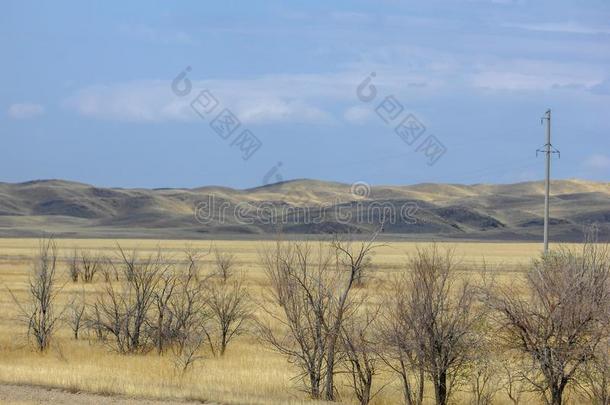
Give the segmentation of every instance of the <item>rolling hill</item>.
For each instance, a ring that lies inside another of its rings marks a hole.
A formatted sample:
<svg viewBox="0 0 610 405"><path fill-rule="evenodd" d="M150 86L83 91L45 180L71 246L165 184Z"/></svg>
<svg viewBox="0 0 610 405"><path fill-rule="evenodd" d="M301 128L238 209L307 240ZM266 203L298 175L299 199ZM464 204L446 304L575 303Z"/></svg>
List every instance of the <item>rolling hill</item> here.
<svg viewBox="0 0 610 405"><path fill-rule="evenodd" d="M388 237L425 239L429 238L487 240L539 240L542 233L543 182L492 185L422 184L403 186L375 186L370 188L365 184L354 185L310 180L296 180L243 190L220 187L205 187L190 189L141 189L101 188L86 184L57 180L41 180L22 183L0 183L0 237L35 237L47 232L62 237L210 238L218 236L259 238L281 231L286 234L320 234L336 232L362 233L376 227L383 221L383 233ZM551 240L581 241L585 225L598 224L600 239L610 240L610 184L578 180L560 180L552 182L551 215Z"/></svg>

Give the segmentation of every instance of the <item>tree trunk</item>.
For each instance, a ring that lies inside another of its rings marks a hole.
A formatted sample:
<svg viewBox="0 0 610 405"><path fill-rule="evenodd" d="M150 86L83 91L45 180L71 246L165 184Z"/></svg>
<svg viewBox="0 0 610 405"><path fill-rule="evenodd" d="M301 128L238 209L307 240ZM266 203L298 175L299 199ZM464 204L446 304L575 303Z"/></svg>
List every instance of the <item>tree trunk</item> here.
<svg viewBox="0 0 610 405"><path fill-rule="evenodd" d="M164 311L160 310L158 318L158 322L157 329L158 327L157 346L157 350L159 355L162 354L163 348L163 338L162 334L163 320L163 312Z"/></svg>
<svg viewBox="0 0 610 405"><path fill-rule="evenodd" d="M424 387L425 381L424 376L425 378L423 366L422 368L421 366L419 370L420 371L419 376L419 389L417 401L416 403L419 405L423 404L424 392Z"/></svg>
<svg viewBox="0 0 610 405"><path fill-rule="evenodd" d="M362 397L360 401L360 405L368 405L370 401L371 392L372 380L372 375L368 374L366 382L363 388Z"/></svg>
<svg viewBox="0 0 610 405"><path fill-rule="evenodd" d="M401 377L403 388L403 392L405 404L410 405L415 405L413 402L413 395L411 389L410 382L409 382L407 373L406 368L403 361L401 360L400 365L401 363L401 371L402 369Z"/></svg>
<svg viewBox="0 0 610 405"><path fill-rule="evenodd" d="M437 405L447 405L447 384L446 386L447 379L446 370L439 373L435 382L435 391L436 401Z"/></svg>
<svg viewBox="0 0 610 405"><path fill-rule="evenodd" d="M562 402L563 388L560 384L559 386L552 386L551 391L551 401L552 405L562 405Z"/></svg>
<svg viewBox="0 0 610 405"><path fill-rule="evenodd" d="M223 356L225 353L226 348L227 344L227 332L223 330L222 332L221 341L220 352L220 356Z"/></svg>
<svg viewBox="0 0 610 405"><path fill-rule="evenodd" d="M312 399L319 399L321 395L320 394L320 378L314 373L310 373L310 380L311 390L310 394Z"/></svg>
<svg viewBox="0 0 610 405"><path fill-rule="evenodd" d="M334 401L334 374L335 352L336 344L339 336L340 330L343 320L343 315L348 296L354 280L354 271L352 270L349 282L339 301L336 320L332 327L330 335L330 340L328 350L325 393L326 393L325 399L329 401Z"/></svg>
<svg viewBox="0 0 610 405"><path fill-rule="evenodd" d="M325 388L325 399L328 401L334 401L334 368L335 350L336 340L337 342L336 334L333 334L330 341L328 349Z"/></svg>
<svg viewBox="0 0 610 405"><path fill-rule="evenodd" d="M424 387L424 372L422 368L420 368L419 373L419 385L413 388L409 379L409 373L406 365L403 359L400 360L401 372L400 374L403 387L403 392L404 400L405 404L410 405L420 405L423 403ZM417 392L413 391L417 388Z"/></svg>

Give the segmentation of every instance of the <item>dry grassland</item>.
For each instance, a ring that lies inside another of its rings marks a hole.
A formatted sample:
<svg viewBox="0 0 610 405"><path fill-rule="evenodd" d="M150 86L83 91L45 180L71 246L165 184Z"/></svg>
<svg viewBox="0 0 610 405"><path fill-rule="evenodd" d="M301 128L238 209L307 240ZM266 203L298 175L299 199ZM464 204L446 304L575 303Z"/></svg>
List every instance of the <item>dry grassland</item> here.
<svg viewBox="0 0 610 405"><path fill-rule="evenodd" d="M27 277L32 258L37 253L38 241L34 239L0 239L0 383L27 384L62 388L67 390L150 398L191 399L224 403L281 404L316 403L306 398L291 377L296 373L283 357L265 348L251 335L240 336L231 345L223 358L208 356L182 377L175 372L169 355L159 356L154 353L142 355L120 355L86 337L77 341L73 339L68 326L62 325L49 352L42 355L35 352L24 341L24 326L16 322L17 310L8 290L13 291L18 298L26 296ZM508 243L458 243L453 245L464 269L477 274L484 260L501 282L509 283L521 275L522 267L539 254L540 244ZM267 281L258 256L261 248L272 241L215 241L215 245L221 250L235 254L238 269L245 274L247 287L252 297L261 297ZM375 251L373 261L377 279L388 279L392 274L403 270L407 255L417 247L415 243L391 242ZM208 251L211 243L206 241L171 241L121 240L121 246L128 249L136 248L143 254L160 248L170 257L180 258L186 246ZM99 292L103 283L100 276L92 285L68 282L67 266L63 262L58 273L63 287L59 299L60 305L65 305L73 294L85 289L87 301L91 302ZM107 255L114 255L116 240L72 240L62 239L57 241L62 259L67 258L75 248L101 252ZM385 372L379 380L390 384L372 401L376 404L400 404L400 387L391 374ZM353 402L352 396L344 384L338 383L344 404ZM204 258L204 269L212 266L212 254ZM456 399L465 398L465 394L458 394Z"/></svg>

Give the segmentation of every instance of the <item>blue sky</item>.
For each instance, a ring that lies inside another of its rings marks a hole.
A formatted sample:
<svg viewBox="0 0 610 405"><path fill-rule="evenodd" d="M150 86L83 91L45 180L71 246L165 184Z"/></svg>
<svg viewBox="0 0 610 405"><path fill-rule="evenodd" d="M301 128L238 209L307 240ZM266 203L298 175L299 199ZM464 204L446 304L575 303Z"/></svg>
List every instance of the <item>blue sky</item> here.
<svg viewBox="0 0 610 405"><path fill-rule="evenodd" d="M15 182L45 178L60 178L108 186L139 187L193 187L213 184L245 188L280 179L307 178L378 184L515 182L542 178L544 161L534 153L545 141L540 119L547 108L553 108L553 143L563 154L552 164L555 177L610 181L610 3L606 1L521 0L333 1L267 1L118 2L42 1L4 1L0 3L0 137L0 181ZM209 124L226 108L241 122L238 128L225 140ZM393 131L410 113L426 130L410 144ZM190 105L206 89L219 104L209 115L198 115ZM180 97L171 90L173 81L188 65L192 92ZM237 139L245 129L261 143L247 161ZM376 96L372 101L361 101L356 88L373 71ZM442 144L443 153L432 166L424 146L433 141ZM380 117L392 95L394 112L402 113L387 123Z"/></svg>

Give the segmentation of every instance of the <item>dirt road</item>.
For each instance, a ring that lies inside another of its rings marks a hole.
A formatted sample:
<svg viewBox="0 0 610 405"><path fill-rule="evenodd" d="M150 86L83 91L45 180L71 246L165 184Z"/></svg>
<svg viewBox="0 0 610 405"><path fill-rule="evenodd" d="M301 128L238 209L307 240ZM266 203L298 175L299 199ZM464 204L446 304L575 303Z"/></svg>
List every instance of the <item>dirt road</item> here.
<svg viewBox="0 0 610 405"><path fill-rule="evenodd" d="M32 386L8 385L0 384L0 404L17 404L21 405L44 404L71 405L104 405L108 404L117 405L175 405L200 404L200 402L174 401L165 401L129 398L118 396L105 396L87 393L73 393L57 389Z"/></svg>

